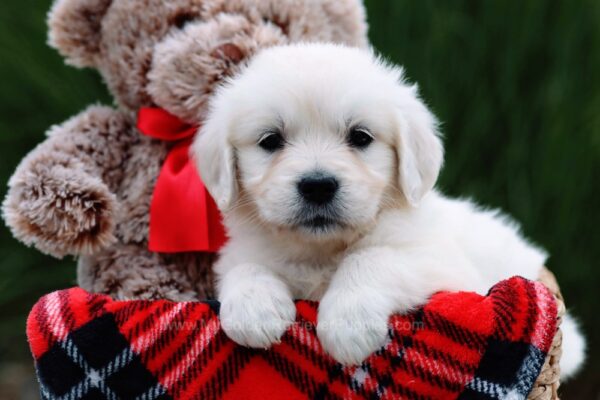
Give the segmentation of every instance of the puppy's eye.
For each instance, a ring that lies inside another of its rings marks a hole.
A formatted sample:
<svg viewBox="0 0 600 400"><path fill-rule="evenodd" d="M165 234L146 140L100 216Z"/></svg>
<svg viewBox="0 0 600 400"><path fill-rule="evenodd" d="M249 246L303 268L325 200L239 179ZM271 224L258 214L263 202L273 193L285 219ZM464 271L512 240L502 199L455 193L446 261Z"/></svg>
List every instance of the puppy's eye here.
<svg viewBox="0 0 600 400"><path fill-rule="evenodd" d="M371 134L366 128L359 127L355 127L350 130L347 139L348 143L353 147L360 149L363 149L369 146L374 140L374 138Z"/></svg>
<svg viewBox="0 0 600 400"><path fill-rule="evenodd" d="M258 144L261 148L269 152L274 152L283 148L285 143L283 136L278 132L270 132L262 137Z"/></svg>

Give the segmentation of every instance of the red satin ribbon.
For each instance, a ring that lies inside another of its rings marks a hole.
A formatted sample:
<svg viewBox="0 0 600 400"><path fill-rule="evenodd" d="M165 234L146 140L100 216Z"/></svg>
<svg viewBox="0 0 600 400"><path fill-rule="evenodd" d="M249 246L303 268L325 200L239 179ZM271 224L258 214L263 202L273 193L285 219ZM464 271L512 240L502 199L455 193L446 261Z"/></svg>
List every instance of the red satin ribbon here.
<svg viewBox="0 0 600 400"><path fill-rule="evenodd" d="M222 224L222 217L214 201L206 189L189 155L190 147L198 128L182 121L177 117L160 108L148 108L139 109L137 127L143 134L156 139L173 142L177 142L170 151L162 167L154 189L150 210L149 250L155 252L173 253L184 252L217 252L227 240L225 229Z"/></svg>

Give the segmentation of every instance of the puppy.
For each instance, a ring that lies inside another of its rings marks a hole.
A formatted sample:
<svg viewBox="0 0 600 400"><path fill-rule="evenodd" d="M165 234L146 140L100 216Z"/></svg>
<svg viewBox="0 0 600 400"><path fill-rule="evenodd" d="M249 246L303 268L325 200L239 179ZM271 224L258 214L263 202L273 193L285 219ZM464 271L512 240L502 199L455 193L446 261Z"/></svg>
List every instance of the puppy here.
<svg viewBox="0 0 600 400"><path fill-rule="evenodd" d="M497 281L517 275L536 280L547 255L521 237L515 224L495 211L481 210L468 201L448 199L433 189L443 161L443 149L435 118L418 96L417 87L404 82L402 69L387 64L368 51L329 44L301 44L267 49L255 57L244 71L215 93L209 116L191 149L205 184L222 211L230 238L215 266L222 326L228 337L245 346L265 348L278 341L295 317L294 298L320 300L317 332L324 349L342 364L357 364L386 343L388 316L422 306L434 292L466 290L485 294ZM569 374L575 370L583 358L583 341L569 318L565 322L572 348L565 346Z"/></svg>

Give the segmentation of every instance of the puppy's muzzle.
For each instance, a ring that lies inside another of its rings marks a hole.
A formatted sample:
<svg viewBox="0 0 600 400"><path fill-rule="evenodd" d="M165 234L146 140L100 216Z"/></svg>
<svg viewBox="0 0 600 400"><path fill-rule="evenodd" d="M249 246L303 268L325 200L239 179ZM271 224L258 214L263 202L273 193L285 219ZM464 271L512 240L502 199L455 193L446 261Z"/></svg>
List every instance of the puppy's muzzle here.
<svg viewBox="0 0 600 400"><path fill-rule="evenodd" d="M304 201L313 205L323 206L333 201L339 188L339 182L334 176L321 172L315 172L308 175L305 175L297 184L298 191Z"/></svg>

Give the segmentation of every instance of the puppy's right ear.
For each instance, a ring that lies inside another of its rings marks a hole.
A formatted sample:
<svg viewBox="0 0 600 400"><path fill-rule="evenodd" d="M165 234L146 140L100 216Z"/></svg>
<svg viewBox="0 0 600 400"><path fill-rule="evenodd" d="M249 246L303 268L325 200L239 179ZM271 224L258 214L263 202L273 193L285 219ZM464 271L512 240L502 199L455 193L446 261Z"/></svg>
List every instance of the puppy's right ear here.
<svg viewBox="0 0 600 400"><path fill-rule="evenodd" d="M58 50L66 59L67 63L79 67L95 67L96 59L100 51L102 21L113 0L56 0L53 5L48 15L49 36L48 40L50 45Z"/></svg>
<svg viewBox="0 0 600 400"><path fill-rule="evenodd" d="M215 201L220 210L225 211L231 207L236 199L238 190L237 185L235 165L235 155L233 147L229 141L228 128L226 121L214 116L207 120L203 126L201 127L191 148L191 155L195 162L198 171L207 189Z"/></svg>

